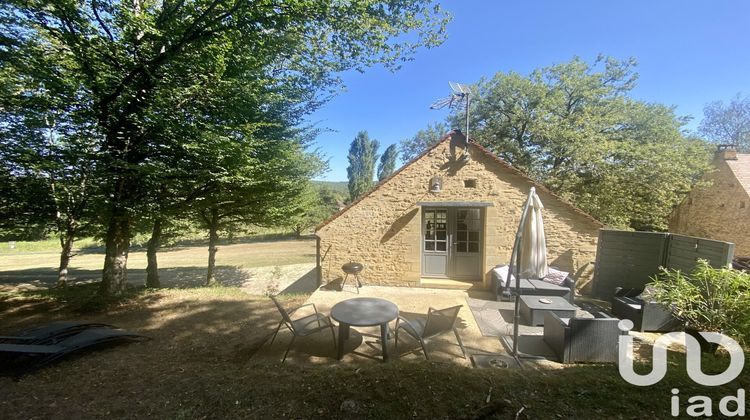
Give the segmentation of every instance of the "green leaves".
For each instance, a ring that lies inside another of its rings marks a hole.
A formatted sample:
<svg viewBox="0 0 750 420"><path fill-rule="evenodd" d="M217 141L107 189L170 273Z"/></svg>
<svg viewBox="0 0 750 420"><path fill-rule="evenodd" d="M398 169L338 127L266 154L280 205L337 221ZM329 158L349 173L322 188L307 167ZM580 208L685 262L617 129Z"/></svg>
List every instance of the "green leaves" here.
<svg viewBox="0 0 750 420"><path fill-rule="evenodd" d="M321 168L320 159L305 150L311 131L303 129L304 117L323 104L340 86L339 72L351 69L362 70L379 63L393 70L417 48L441 43L448 16L428 0L332 2L324 0L248 1L220 0L135 0L9 0L0 4L0 60L0 104L2 145L16 141L11 129L32 123L71 141L72 133L89 132L95 154L96 185L102 185L108 210L99 212L109 217L103 290L116 292L124 286L130 230L140 216L156 212L174 214L187 203L200 203L196 211L208 211L225 222L244 220L260 224L278 223L299 207L295 196L304 190L305 180ZM54 128L39 123L52 114L58 122ZM36 94L46 89L66 95Z"/></svg>
<svg viewBox="0 0 750 420"><path fill-rule="evenodd" d="M721 101L712 102L704 107L704 118L701 122L699 132L715 143L734 144L741 153L750 153L750 94L744 97L739 94L726 105Z"/></svg>
<svg viewBox="0 0 750 420"><path fill-rule="evenodd" d="M380 162L378 168L377 174L378 176L378 180L381 181L388 177L395 171L396 167L396 162L398 154L397 147L394 143L386 149L380 158Z"/></svg>
<svg viewBox="0 0 750 420"><path fill-rule="evenodd" d="M427 128L420 131L410 138L402 140L399 144L399 150L402 162L409 162L425 150L431 147L439 141L449 130L448 125L443 123L437 123L433 124L428 124Z"/></svg>
<svg viewBox="0 0 750 420"><path fill-rule="evenodd" d="M722 332L744 343L750 342L750 315L747 310L750 304L750 274L728 268L712 268L706 260L699 260L694 270L689 274L684 274L677 270L663 270L652 284L654 291L654 298L673 310L674 314L688 325L701 331L711 331Z"/></svg>
<svg viewBox="0 0 750 420"><path fill-rule="evenodd" d="M367 131L360 131L350 145L348 157L349 165L347 168L348 182L348 186L350 194L350 201L354 201L369 190L374 186L375 165L378 158L377 152L379 147L379 142L374 139L370 139Z"/></svg>
<svg viewBox="0 0 750 420"><path fill-rule="evenodd" d="M568 62L536 70L526 77L515 73L498 73L491 79L482 79L474 87L470 124L474 139L599 220L614 227L648 230L665 230L670 213L709 166L711 154L707 144L682 134L684 120L676 116L673 109L662 105L637 101L627 96L637 80L633 59L623 61L601 56L591 65L577 57ZM434 141L440 137L432 128L401 144L404 155L413 156L431 143L422 139L426 134ZM459 116L452 116L449 120L455 128L463 125Z"/></svg>

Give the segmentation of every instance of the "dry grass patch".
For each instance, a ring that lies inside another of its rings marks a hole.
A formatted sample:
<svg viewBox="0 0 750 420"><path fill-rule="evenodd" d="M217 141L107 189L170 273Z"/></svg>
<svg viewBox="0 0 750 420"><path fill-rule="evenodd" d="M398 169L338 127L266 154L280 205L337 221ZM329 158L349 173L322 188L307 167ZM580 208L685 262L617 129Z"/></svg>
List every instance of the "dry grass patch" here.
<svg viewBox="0 0 750 420"><path fill-rule="evenodd" d="M614 365L573 366L555 370L479 370L441 363L395 361L391 363L340 363L328 358L312 363L289 363L282 365L252 357L277 325L279 314L268 299L248 295L231 288L206 288L182 290L134 291L125 300L103 304L102 309L83 315L54 297L29 294L0 296L0 334L33 324L59 319L107 322L149 336L152 340L108 348L68 359L16 381L0 377L0 410L5 418L428 418L512 418L525 406L519 418L668 418L671 387L678 387L683 395L729 395L739 387L750 388L747 370L735 383L710 389L696 387L684 373L684 357L672 357L668 375L660 384L645 389L625 384ZM305 296L286 297L289 307L302 303ZM710 363L726 363L720 357Z"/></svg>
<svg viewBox="0 0 750 420"><path fill-rule="evenodd" d="M239 285L248 279L247 269L308 263L315 264L315 241L307 239L244 243L220 246L216 261L219 280L228 285ZM55 285L57 277L56 269L59 262L59 253L47 253L41 254L27 253L14 255L5 255L0 258L0 290L7 290L20 284L26 284L38 287ZM162 249L158 255L159 269L164 285L169 287L200 286L205 279L208 254L206 246L194 246ZM104 255L102 249L95 252L85 252L72 258L69 272L72 283L100 281ZM128 260L128 279L133 284L141 284L145 282L147 261L145 251L139 250L130 252Z"/></svg>

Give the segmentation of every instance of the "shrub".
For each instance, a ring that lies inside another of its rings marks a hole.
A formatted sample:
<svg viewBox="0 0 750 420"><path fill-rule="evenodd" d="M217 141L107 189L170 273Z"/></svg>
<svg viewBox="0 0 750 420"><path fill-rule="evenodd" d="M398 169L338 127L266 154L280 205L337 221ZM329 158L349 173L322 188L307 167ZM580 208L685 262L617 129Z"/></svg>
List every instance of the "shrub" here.
<svg viewBox="0 0 750 420"><path fill-rule="evenodd" d="M750 344L750 274L728 268L712 268L706 260L699 260L693 271L688 276L677 270L662 269L660 274L653 281L653 296L655 300L672 309L674 315L685 322L686 326L701 331L722 332L745 344Z"/></svg>

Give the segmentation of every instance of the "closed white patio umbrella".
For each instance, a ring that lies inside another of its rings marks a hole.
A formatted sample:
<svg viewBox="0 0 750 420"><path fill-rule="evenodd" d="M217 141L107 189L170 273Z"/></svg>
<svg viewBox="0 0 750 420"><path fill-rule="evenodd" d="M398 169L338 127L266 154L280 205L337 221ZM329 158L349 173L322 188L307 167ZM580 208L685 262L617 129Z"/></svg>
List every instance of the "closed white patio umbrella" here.
<svg viewBox="0 0 750 420"><path fill-rule="evenodd" d="M515 287L514 332L512 350L513 356L519 361L518 350L518 343L520 312L520 277L539 279L545 277L548 273L548 268L546 254L546 243L542 213L543 205L533 186L523 207L521 218L517 232L511 257L506 284L510 284L512 272L515 276Z"/></svg>
<svg viewBox="0 0 750 420"><path fill-rule="evenodd" d="M542 214L543 204L536 193L534 188L532 187L526 204L528 208L525 223L523 223L523 228L520 246L520 261L519 270L523 278L529 278L540 279L545 277L548 273L548 268L546 254L546 242Z"/></svg>

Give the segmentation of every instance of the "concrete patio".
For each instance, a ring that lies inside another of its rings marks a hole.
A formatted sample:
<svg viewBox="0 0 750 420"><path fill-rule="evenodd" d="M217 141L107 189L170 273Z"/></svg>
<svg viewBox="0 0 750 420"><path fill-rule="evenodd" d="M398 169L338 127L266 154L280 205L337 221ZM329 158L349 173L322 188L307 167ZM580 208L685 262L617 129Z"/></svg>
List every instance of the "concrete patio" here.
<svg viewBox="0 0 750 420"><path fill-rule="evenodd" d="M353 286L347 285L342 292L336 283L329 288L325 286L317 289L309 296L305 303L314 303L320 313L328 315L335 304L344 300L360 297L378 297L394 303L402 316L425 315L430 307L441 309L462 304L456 324L467 354L465 360L453 334L447 333L429 340L427 348L432 361L472 366L471 355L494 354L507 354L499 336L512 334L513 316L513 302L495 302L492 295L485 291L375 286L366 285L360 289L358 294ZM335 365L340 364L381 363L380 327L352 327L341 362L336 360L336 349L329 330L297 339L287 358L286 363ZM519 352L547 357L539 360L526 359L523 365L550 368L563 367L542 339L542 327L530 327L522 323L520 327ZM425 360L418 342L401 330L398 351L393 339L394 320L390 325L391 338L387 341L391 360ZM291 339L291 333L283 326L274 343L270 346L270 337L254 355L253 359L274 362L279 361ZM649 346L659 334L633 332L637 346ZM592 317L584 308L593 304L600 305L604 302L578 297L575 304L581 305L576 316ZM301 309L293 318L301 317L312 312L312 307ZM338 339L338 324L334 321L336 336Z"/></svg>
<svg viewBox="0 0 750 420"><path fill-rule="evenodd" d="M376 297L388 300L397 305L402 316L419 314L425 315L430 307L440 309L458 305L462 305L456 325L468 355L479 354L504 353L503 346L498 338L483 336L467 303L467 297L478 299L491 299L491 295L485 292L437 289L374 286L366 285L361 288L358 295L354 288L347 285L343 291L318 289L307 299L306 303L314 303L320 313L330 314L331 308L337 303L344 300L359 297ZM303 338L298 338L285 363L298 363L327 364L336 363L336 352L329 332L324 332ZM380 363L381 347L379 338L380 328L376 327L353 327L341 363ZM455 337L449 333L430 339L426 347L433 361L456 363L460 365L471 366L470 358L464 359ZM399 337L399 346L397 352L392 337L388 343L391 360L425 360L418 343L402 331ZM280 359L291 338L291 334L283 328L271 347L267 341L253 358ZM390 322L392 332L395 322ZM305 308L300 311L312 310L312 308ZM339 328L335 328L337 336Z"/></svg>

